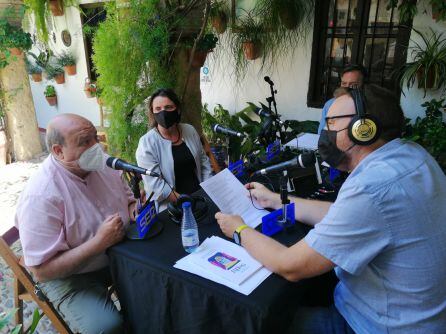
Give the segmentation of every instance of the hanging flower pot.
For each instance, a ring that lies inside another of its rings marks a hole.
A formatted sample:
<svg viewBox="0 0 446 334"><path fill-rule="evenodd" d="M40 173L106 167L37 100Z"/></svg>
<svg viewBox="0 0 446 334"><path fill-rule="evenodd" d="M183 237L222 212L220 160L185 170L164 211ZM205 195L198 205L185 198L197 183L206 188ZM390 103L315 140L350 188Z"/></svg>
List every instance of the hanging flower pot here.
<svg viewBox="0 0 446 334"><path fill-rule="evenodd" d="M15 48L10 48L9 50L11 54L11 55L18 56L22 55L23 51L19 48L13 47Z"/></svg>
<svg viewBox="0 0 446 334"><path fill-rule="evenodd" d="M32 73L31 76L33 81L36 82L41 82L42 80L42 73Z"/></svg>
<svg viewBox="0 0 446 334"><path fill-rule="evenodd" d="M87 78L85 79L84 88L84 92L87 98L92 98L96 96L96 86L93 82L92 84L89 78Z"/></svg>
<svg viewBox="0 0 446 334"><path fill-rule="evenodd" d="M247 41L246 41L242 43L242 47L244 55L247 60L253 60L259 58L261 54L261 46L259 42Z"/></svg>
<svg viewBox="0 0 446 334"><path fill-rule="evenodd" d="M54 78L57 84L64 84L65 82L65 78L64 73L60 73L56 75L55 76Z"/></svg>
<svg viewBox="0 0 446 334"><path fill-rule="evenodd" d="M57 97L55 88L51 85L47 85L44 94L50 106L55 106L57 103Z"/></svg>
<svg viewBox="0 0 446 334"><path fill-rule="evenodd" d="M77 71L76 70L76 65L68 65L64 66L64 68L65 72L66 70L67 75L71 76L76 75Z"/></svg>
<svg viewBox="0 0 446 334"><path fill-rule="evenodd" d="M221 12L217 15L211 18L211 24L218 34L222 34L226 31L227 27L227 17L225 13L223 12Z"/></svg>
<svg viewBox="0 0 446 334"><path fill-rule="evenodd" d="M62 4L61 0L49 0L49 3L48 1L49 8L53 16L62 16L64 15L63 2Z"/></svg>

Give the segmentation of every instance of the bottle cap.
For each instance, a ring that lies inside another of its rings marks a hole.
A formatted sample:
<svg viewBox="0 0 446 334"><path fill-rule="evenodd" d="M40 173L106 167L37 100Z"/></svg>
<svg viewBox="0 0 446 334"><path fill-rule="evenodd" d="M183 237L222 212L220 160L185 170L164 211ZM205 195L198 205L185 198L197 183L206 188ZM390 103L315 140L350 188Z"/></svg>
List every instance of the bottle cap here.
<svg viewBox="0 0 446 334"><path fill-rule="evenodd" d="M185 209L191 207L191 202L187 201L188 202L183 202L182 204L182 208Z"/></svg>

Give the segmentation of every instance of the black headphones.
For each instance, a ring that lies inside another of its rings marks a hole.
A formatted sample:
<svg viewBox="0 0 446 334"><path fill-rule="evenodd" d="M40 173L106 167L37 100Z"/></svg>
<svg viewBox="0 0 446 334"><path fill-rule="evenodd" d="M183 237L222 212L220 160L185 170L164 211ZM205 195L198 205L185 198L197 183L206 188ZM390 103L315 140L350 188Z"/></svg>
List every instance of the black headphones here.
<svg viewBox="0 0 446 334"><path fill-rule="evenodd" d="M170 217L175 223L180 224L183 216L182 204L186 202L191 202L192 211L197 222L207 217L209 209L208 200L204 197L200 196L180 195L175 203L168 203L167 208Z"/></svg>
<svg viewBox="0 0 446 334"><path fill-rule="evenodd" d="M365 106L365 99L364 94L362 90L357 88L353 88L349 90L349 91L354 101L356 115L352 119L349 124L348 129L348 134L351 141L356 144L364 146L369 145L375 142L379 137L381 133L381 127L378 119L374 116L366 113Z"/></svg>

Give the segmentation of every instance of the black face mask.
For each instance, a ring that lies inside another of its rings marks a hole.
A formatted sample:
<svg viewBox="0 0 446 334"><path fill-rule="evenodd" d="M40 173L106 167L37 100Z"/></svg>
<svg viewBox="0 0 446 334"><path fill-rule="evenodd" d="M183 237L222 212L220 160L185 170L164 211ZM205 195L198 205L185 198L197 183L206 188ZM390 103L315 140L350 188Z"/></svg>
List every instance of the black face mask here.
<svg viewBox="0 0 446 334"><path fill-rule="evenodd" d="M156 122L164 128L169 128L177 123L179 123L180 119L180 115L177 110L169 111L169 112L165 110L162 110L158 113L154 113L154 118Z"/></svg>
<svg viewBox="0 0 446 334"><path fill-rule="evenodd" d="M336 142L337 133L341 131L348 129L346 128L338 131L326 130L322 130L319 138L318 145L318 150L322 160L329 164L330 166L335 168L340 165L346 156L344 151L342 151L337 147ZM353 146L348 149L351 149L354 145Z"/></svg>

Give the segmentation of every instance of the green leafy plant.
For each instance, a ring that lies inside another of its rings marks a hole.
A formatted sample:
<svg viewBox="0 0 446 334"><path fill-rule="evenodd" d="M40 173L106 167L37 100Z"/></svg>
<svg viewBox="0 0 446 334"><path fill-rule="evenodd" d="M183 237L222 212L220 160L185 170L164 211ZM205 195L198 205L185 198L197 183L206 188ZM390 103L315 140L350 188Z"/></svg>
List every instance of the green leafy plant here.
<svg viewBox="0 0 446 334"><path fill-rule="evenodd" d="M438 100L432 99L433 100L423 103L421 106L425 108L425 117L423 118L417 117L414 124L407 123L404 137L408 139L416 142L423 146L437 161L442 169L446 172L446 124L442 121L443 116L442 114L446 104L445 99Z"/></svg>
<svg viewBox="0 0 446 334"><path fill-rule="evenodd" d="M39 66L28 61L26 57L25 60L25 61L27 69L28 74L32 75L33 74L38 74L42 73L42 68Z"/></svg>
<svg viewBox="0 0 446 334"><path fill-rule="evenodd" d="M60 67L76 65L76 59L72 53L65 51L66 52L62 52L57 58L57 62Z"/></svg>
<svg viewBox="0 0 446 334"><path fill-rule="evenodd" d="M51 97L56 96L56 91L54 86L52 85L47 85L44 92L45 97Z"/></svg>
<svg viewBox="0 0 446 334"><path fill-rule="evenodd" d="M24 32L22 28L11 25L6 18L0 18L0 52L3 56L0 62L0 69L8 65L11 59L11 55L10 48L17 48L21 50L28 50L32 47L32 42L31 37L29 33Z"/></svg>
<svg viewBox="0 0 446 334"><path fill-rule="evenodd" d="M47 65L47 68L46 66L45 71L47 75L47 79L50 80L54 79L57 75L64 74L64 69L58 65Z"/></svg>
<svg viewBox="0 0 446 334"><path fill-rule="evenodd" d="M441 21L446 21L446 2L443 0L430 0L430 2L432 6L432 13L436 20Z"/></svg>
<svg viewBox="0 0 446 334"><path fill-rule="evenodd" d="M212 33L206 33L197 43L197 50L202 51L208 51L212 50L216 47L218 40L217 36L216 36Z"/></svg>
<svg viewBox="0 0 446 334"><path fill-rule="evenodd" d="M49 60L52 54L51 50L39 50L39 55L37 55L32 52L28 52L27 54L33 58L34 58L36 64L42 68L46 68L48 66Z"/></svg>
<svg viewBox="0 0 446 334"><path fill-rule="evenodd" d="M422 43L418 43L417 41L413 41L414 45L411 49L412 62L405 64L400 70L400 86L403 87L405 83L407 89L411 88L414 84L416 79L418 79L418 87L424 89L424 95L426 95L426 90L431 88L438 89L445 86L446 68L446 39L444 32L438 33L431 28L429 35L423 33L415 29L413 29L416 33L422 39Z"/></svg>
<svg viewBox="0 0 446 334"><path fill-rule="evenodd" d="M30 334L34 333L41 318L42 318L43 314L40 314L38 308L36 308L33 313L33 317L32 322L28 329L24 331L22 329L22 325L15 326L15 327L10 330L10 334ZM0 331L5 328L10 321L13 316L17 311L17 309L12 309L14 310L9 311L9 313L0 313Z"/></svg>
<svg viewBox="0 0 446 334"><path fill-rule="evenodd" d="M418 12L417 7L417 1L415 0L404 0L399 3L399 0L389 0L387 4L387 10L390 10L392 8L397 8L399 12L399 19L401 23L406 23L412 21L415 16L416 16Z"/></svg>
<svg viewBox="0 0 446 334"><path fill-rule="evenodd" d="M227 27L228 20L229 14L229 9L227 3L224 1L213 1L211 4L210 13L209 13L211 24L216 31L217 33L221 34L225 32Z"/></svg>

